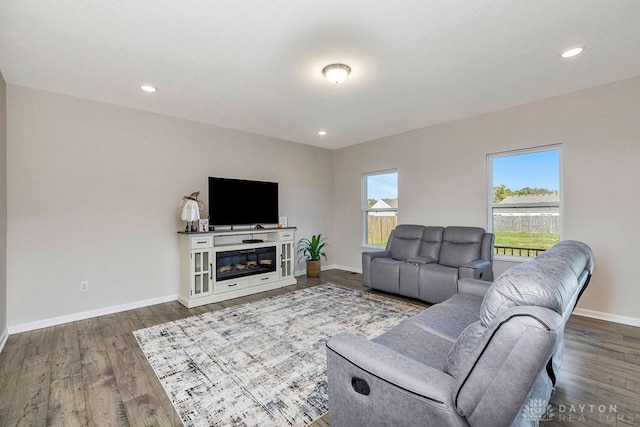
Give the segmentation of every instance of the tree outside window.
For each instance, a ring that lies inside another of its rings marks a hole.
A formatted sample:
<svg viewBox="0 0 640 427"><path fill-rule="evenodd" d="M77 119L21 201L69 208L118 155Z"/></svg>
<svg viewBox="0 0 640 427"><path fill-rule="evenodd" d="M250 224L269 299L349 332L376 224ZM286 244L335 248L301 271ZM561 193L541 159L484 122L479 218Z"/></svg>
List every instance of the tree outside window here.
<svg viewBox="0 0 640 427"><path fill-rule="evenodd" d="M561 199L560 164L561 151L560 145L488 155L488 162L490 181L489 203L490 211L490 221L489 228L495 235L495 255L523 257L535 257L560 241L561 229Z"/></svg>

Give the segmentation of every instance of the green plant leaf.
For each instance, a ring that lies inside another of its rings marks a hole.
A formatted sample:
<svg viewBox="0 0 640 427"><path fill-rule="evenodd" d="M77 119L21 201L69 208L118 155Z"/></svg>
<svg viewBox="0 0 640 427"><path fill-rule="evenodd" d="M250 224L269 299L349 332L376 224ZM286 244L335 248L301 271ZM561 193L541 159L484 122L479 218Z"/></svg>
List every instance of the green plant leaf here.
<svg viewBox="0 0 640 427"><path fill-rule="evenodd" d="M327 259L326 253L322 249L327 245L326 238L322 237L322 233L317 235L312 235L311 239L303 238L300 239L297 244L297 252L301 255L300 258L306 257L309 260L315 261L319 260L321 256Z"/></svg>

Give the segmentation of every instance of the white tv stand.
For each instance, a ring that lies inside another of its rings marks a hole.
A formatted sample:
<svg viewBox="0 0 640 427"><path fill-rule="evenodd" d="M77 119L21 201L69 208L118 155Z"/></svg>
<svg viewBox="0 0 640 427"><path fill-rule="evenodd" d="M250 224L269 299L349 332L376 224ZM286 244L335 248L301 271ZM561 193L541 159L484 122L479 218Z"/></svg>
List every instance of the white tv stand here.
<svg viewBox="0 0 640 427"><path fill-rule="evenodd" d="M248 229L205 232L179 232L181 260L179 302L189 308L279 288L297 283L294 276L295 244L295 227Z"/></svg>

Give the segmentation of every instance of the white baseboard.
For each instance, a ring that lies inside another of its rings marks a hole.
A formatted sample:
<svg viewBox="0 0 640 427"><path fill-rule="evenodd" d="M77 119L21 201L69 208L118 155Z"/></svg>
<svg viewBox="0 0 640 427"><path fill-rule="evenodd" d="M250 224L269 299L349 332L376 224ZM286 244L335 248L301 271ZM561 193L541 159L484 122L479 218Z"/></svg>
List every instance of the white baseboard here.
<svg viewBox="0 0 640 427"><path fill-rule="evenodd" d="M631 326L636 327L640 327L640 318L629 317L598 311L579 308L576 308L573 313L575 315L597 319ZM362 274L362 268L356 268L334 264L326 268L334 268Z"/></svg>
<svg viewBox="0 0 640 427"><path fill-rule="evenodd" d="M22 324L8 327L8 334L14 334L33 330L91 318L120 312L177 300L178 294L171 295L124 304L88 311L52 318Z"/></svg>
<svg viewBox="0 0 640 427"><path fill-rule="evenodd" d="M333 269L339 269L357 273L362 273L362 271L363 270L350 267L334 264L330 264L332 265L327 265L321 266L321 271ZM294 276L297 276L306 275L306 269L298 271L294 271Z"/></svg>
<svg viewBox="0 0 640 427"><path fill-rule="evenodd" d="M574 314L579 316L588 317L611 322L637 327L640 327L640 319L636 318L618 315L597 311L579 308L576 308L573 313Z"/></svg>
<svg viewBox="0 0 640 427"><path fill-rule="evenodd" d="M333 265L332 269L333 268L334 268L351 272L356 273L362 274L362 268L357 268L340 265Z"/></svg>
<svg viewBox="0 0 640 427"><path fill-rule="evenodd" d="M177 300L178 294L145 300L78 313L12 326L5 329L0 336L0 353L8 339L9 335L62 324L66 323L120 312ZM640 327L640 319L636 318L580 308L576 308L573 313L575 315L597 319L636 327ZM336 269L340 269L357 273L361 273L360 269L344 266L332 264L320 268L323 270ZM306 270L294 272L295 276L306 275Z"/></svg>
<svg viewBox="0 0 640 427"><path fill-rule="evenodd" d="M576 308L573 313L574 314L579 316L588 317L611 322L616 323L623 324L636 327L640 327L640 319L631 317L618 315L597 311L579 308ZM321 270L338 269L362 274L362 269L335 264L334 264L321 267ZM295 273L296 276L302 275L306 275L306 269Z"/></svg>
<svg viewBox="0 0 640 427"><path fill-rule="evenodd" d="M304 270L294 271L294 276L299 276L306 275L306 269L302 269ZM334 268L332 265L322 266L321 264L321 271L322 271Z"/></svg>
<svg viewBox="0 0 640 427"><path fill-rule="evenodd" d="M1 353L6 343L9 336L9 332L7 328L5 328L5 329L0 336L0 351Z"/></svg>
<svg viewBox="0 0 640 427"><path fill-rule="evenodd" d="M31 322L8 327L0 338L0 352L9 335L62 324L66 323L120 312L148 306L178 300L178 294L151 299L138 301L130 303L94 310ZM322 266L320 270L339 269L361 273L361 270L334 264ZM305 270L295 271L294 276L306 275L306 268Z"/></svg>

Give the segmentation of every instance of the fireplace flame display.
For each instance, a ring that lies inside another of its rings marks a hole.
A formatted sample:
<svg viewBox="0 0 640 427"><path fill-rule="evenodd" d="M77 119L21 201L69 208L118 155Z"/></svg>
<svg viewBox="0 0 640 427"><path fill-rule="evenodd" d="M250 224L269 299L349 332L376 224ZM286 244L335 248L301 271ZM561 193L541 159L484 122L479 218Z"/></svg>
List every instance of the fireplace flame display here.
<svg viewBox="0 0 640 427"><path fill-rule="evenodd" d="M275 259L276 257L276 246L243 250L225 251L216 253L216 281L224 280L276 271Z"/></svg>

